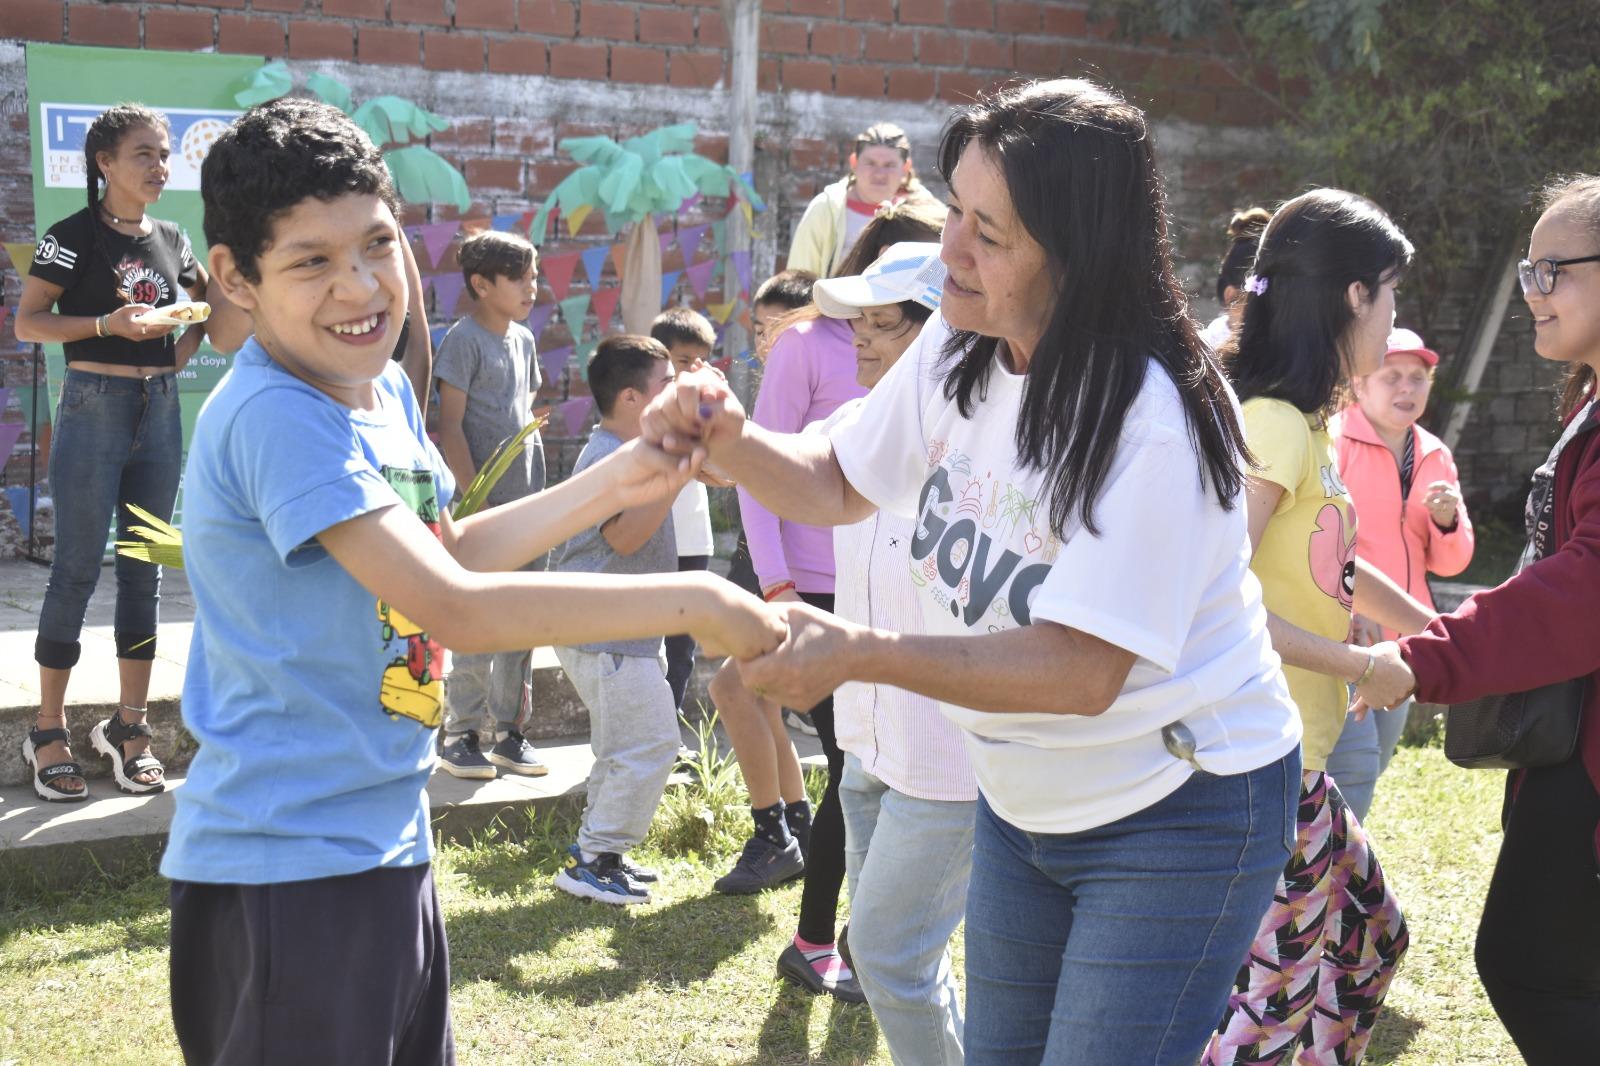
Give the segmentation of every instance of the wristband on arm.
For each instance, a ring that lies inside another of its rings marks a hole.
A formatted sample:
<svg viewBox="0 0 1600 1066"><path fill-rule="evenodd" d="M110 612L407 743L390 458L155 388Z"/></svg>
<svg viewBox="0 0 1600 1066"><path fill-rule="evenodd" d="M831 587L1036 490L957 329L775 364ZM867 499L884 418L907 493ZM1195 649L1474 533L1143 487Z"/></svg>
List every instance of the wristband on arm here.
<svg viewBox="0 0 1600 1066"><path fill-rule="evenodd" d="M796 590L796 583L792 580L787 580L775 584L763 590L762 595L765 602L771 602L786 592Z"/></svg>

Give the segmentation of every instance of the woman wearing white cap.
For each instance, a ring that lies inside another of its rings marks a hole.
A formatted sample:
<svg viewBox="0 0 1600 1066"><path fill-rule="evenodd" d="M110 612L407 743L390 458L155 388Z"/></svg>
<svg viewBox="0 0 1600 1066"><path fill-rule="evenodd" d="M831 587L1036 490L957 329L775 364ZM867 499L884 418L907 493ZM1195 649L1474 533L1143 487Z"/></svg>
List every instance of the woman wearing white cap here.
<svg viewBox="0 0 1600 1066"><path fill-rule="evenodd" d="M950 964L948 943L964 912L969 877L977 786L958 726L941 715L936 700L897 687L849 682L833 695L837 744L845 752L840 797L846 829L846 862L852 914L851 962L895 1062L917 1066L956 1066L963 1061L960 996ZM857 383L871 390L914 342L939 303L945 275L938 243L902 243L891 246L863 274L818 281L812 295L823 315L850 321L857 354ZM911 519L879 510L862 522L833 528L837 581L835 613L848 621L891 632L923 633L916 585L902 558L917 529ZM820 426L825 430L847 418L863 401L851 401Z"/></svg>
<svg viewBox="0 0 1600 1066"><path fill-rule="evenodd" d="M704 448L714 463L780 512L801 521L841 526L882 510L917 520L910 541L894 548L916 587L923 632L894 633L791 605L789 637L776 653L740 665L750 684L797 706L854 679L931 697L961 727L980 789L966 917L966 1062L1194 1064L1220 1014L1294 838L1300 727L1268 638L1259 585L1250 575L1240 418L1216 363L1198 337L1170 263L1163 196L1143 113L1091 82L1059 80L1006 88L954 113L938 152L953 196L940 256L949 270L939 311L853 416L822 435L774 435L749 424L729 389L710 375L688 375L645 411L642 438L677 454Z"/></svg>
<svg viewBox="0 0 1600 1066"><path fill-rule="evenodd" d="M1472 559L1475 541L1451 451L1440 439L1416 423L1426 407L1439 357L1414 331L1398 327L1389 334L1384 362L1375 372L1351 378L1354 401L1330 421L1329 431L1335 442L1339 472L1360 515L1355 551L1429 609L1435 609L1426 577L1429 572L1447 577L1460 573ZM1326 767L1359 820L1366 822L1377 780L1391 760L1413 701L1408 699L1387 710L1375 710L1359 719L1349 715ZM1397 632L1357 618L1358 636L1364 644L1397 639Z"/></svg>

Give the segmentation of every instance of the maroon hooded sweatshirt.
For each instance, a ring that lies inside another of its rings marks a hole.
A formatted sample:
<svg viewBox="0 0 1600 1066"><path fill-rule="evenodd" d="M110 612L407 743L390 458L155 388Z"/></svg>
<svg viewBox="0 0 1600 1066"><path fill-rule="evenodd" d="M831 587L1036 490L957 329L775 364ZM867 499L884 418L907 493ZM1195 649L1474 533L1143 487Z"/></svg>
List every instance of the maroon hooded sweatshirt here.
<svg viewBox="0 0 1600 1066"><path fill-rule="evenodd" d="M1456 703L1493 694L1518 692L1576 677L1589 676L1579 735L1579 750L1590 780L1600 792L1600 430L1592 428L1577 435L1560 454L1554 477L1554 551L1496 588L1475 593L1453 613L1436 617L1422 633L1400 639L1400 651L1418 679L1417 697L1429 703Z"/></svg>

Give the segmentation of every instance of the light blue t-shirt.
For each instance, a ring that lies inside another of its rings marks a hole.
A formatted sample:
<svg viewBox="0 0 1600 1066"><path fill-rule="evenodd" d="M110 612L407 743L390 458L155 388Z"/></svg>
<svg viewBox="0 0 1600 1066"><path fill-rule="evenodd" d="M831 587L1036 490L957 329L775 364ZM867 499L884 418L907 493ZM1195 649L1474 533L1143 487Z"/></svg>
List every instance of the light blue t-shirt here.
<svg viewBox="0 0 1600 1066"><path fill-rule="evenodd" d="M197 610L182 704L184 722L201 746L176 797L176 813L161 870L169 878L210 883L274 883L350 874L378 867L420 865L432 857L426 788L440 716L442 653L436 642L359 585L314 538L342 520L401 504L437 533L440 500L450 500L454 487L447 466L427 439L410 384L393 362L375 383L380 403L375 411L350 410L285 372L252 338L199 413L185 474L184 559Z"/></svg>

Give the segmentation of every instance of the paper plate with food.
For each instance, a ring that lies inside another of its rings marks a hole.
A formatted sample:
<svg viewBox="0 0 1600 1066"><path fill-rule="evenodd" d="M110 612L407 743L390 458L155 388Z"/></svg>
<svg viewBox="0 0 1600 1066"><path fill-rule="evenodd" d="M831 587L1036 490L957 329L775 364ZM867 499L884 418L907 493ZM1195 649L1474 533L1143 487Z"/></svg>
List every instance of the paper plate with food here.
<svg viewBox="0 0 1600 1066"><path fill-rule="evenodd" d="M133 322L142 325L172 325L177 326L190 325L206 321L211 313L210 305L203 301L183 301L156 308L133 317Z"/></svg>

